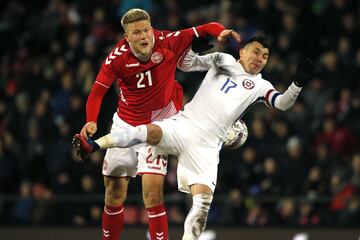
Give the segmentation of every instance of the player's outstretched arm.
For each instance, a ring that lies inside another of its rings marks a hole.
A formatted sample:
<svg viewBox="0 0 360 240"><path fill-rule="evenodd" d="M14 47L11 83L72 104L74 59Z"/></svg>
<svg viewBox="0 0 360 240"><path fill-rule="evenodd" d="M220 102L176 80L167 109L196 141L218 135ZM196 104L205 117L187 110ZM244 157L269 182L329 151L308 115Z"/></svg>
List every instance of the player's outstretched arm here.
<svg viewBox="0 0 360 240"><path fill-rule="evenodd" d="M231 55L219 52L216 52L204 55L199 55L202 51L206 51L212 48L214 46L209 42L209 38L202 37L196 38L194 37L191 48L178 62L178 68L184 72L199 71L205 71L209 70L213 66L224 71L231 73L233 68L236 61Z"/></svg>
<svg viewBox="0 0 360 240"><path fill-rule="evenodd" d="M204 55L201 56L196 53L192 50L191 49L179 60L178 64L178 68L183 71L185 72L200 71L206 71L210 69L212 67L219 57L219 53L217 52Z"/></svg>
<svg viewBox="0 0 360 240"><path fill-rule="evenodd" d="M274 107L280 110L284 111L288 109L293 105L297 98L303 86L304 86L312 79L314 70L314 62L311 58L307 57L298 64L295 74L295 78L294 82L290 85L288 89L282 94L273 93L272 100L268 101L274 102ZM268 94L266 95L271 95L272 93Z"/></svg>
<svg viewBox="0 0 360 240"><path fill-rule="evenodd" d="M195 27L197 33L196 36L199 37L204 37L211 36L216 38L220 42L224 42L229 37L233 37L237 42L241 42L241 37L238 33L231 29L225 29L225 27L219 23L215 22L211 22L200 26Z"/></svg>

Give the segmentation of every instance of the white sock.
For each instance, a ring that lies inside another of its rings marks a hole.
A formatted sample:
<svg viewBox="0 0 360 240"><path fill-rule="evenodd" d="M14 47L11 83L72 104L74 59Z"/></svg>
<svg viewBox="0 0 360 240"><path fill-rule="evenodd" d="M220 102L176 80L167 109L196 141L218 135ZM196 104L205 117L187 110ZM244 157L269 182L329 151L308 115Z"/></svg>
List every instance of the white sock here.
<svg viewBox="0 0 360 240"><path fill-rule="evenodd" d="M94 141L100 146L101 149L104 149L116 147L124 148L132 146L137 144L146 142L147 138L147 126L145 125L140 125L136 127L129 129L121 129L118 131L110 133Z"/></svg>
<svg viewBox="0 0 360 240"><path fill-rule="evenodd" d="M209 194L198 194L194 196L193 197L193 203L192 207L187 216L184 225L184 234L182 238L182 240L196 240L200 237L201 233L205 230L208 213L210 209L211 201L212 203L213 196Z"/></svg>

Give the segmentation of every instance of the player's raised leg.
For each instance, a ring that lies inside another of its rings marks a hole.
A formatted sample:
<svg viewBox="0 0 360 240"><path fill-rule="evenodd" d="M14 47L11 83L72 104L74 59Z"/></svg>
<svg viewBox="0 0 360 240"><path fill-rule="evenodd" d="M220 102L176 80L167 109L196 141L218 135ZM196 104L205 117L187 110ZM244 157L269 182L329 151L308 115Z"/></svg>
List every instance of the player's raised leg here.
<svg viewBox="0 0 360 240"><path fill-rule="evenodd" d="M122 129L118 131L110 133L94 141L90 137L86 140L84 136L77 134L73 137L73 145L76 150L77 156L82 160L88 158L91 154L91 153L100 149L105 149L112 148L116 147L125 148L141 143L147 142L151 145L156 145L160 142L162 135L162 131L160 127L154 124L150 124L146 125L140 125L134 128L128 129Z"/></svg>
<svg viewBox="0 0 360 240"><path fill-rule="evenodd" d="M95 150L99 149L99 146L96 146L91 138L86 139L83 135L79 134L75 134L72 141L73 146L76 151L76 155L80 160L84 160L90 156L92 152L97 151Z"/></svg>

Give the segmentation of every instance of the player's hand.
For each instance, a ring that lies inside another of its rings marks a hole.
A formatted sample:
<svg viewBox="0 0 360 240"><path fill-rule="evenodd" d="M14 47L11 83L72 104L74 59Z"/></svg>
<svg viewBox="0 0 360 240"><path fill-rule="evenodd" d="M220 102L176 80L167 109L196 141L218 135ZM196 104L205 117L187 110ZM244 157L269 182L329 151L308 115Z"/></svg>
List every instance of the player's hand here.
<svg viewBox="0 0 360 240"><path fill-rule="evenodd" d="M226 29L224 30L223 30L217 38L217 39L219 42L223 42L227 40L226 39L230 36L234 38L237 42L241 42L241 37L238 33L231 29Z"/></svg>
<svg viewBox="0 0 360 240"><path fill-rule="evenodd" d="M195 53L201 53L206 51L214 47L214 45L212 44L210 44L210 39L206 37L193 37L191 48Z"/></svg>
<svg viewBox="0 0 360 240"><path fill-rule="evenodd" d="M84 136L87 140L90 136L91 137L96 133L97 129L97 125L96 123L92 121L93 122L87 122L84 126L80 132L80 134Z"/></svg>
<svg viewBox="0 0 360 240"><path fill-rule="evenodd" d="M314 69L314 62L312 58L308 57L307 57L299 63L296 69L295 76L295 80L294 82L296 86L301 87L305 86L311 79L313 75Z"/></svg>

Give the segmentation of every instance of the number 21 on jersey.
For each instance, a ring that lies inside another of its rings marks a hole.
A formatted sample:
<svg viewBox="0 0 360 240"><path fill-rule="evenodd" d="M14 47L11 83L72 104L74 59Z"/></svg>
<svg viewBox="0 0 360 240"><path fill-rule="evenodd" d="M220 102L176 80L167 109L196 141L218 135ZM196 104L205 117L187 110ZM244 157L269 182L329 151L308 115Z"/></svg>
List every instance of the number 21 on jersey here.
<svg viewBox="0 0 360 240"><path fill-rule="evenodd" d="M148 86L152 86L153 83L152 82L151 71L149 70L145 71L147 72L142 72L137 74L136 77L140 79L137 82L137 88L144 88Z"/></svg>
<svg viewBox="0 0 360 240"><path fill-rule="evenodd" d="M229 79L231 78L227 78L226 82L223 85L220 90L224 92L226 95L231 88L235 88L237 85L238 84L233 81Z"/></svg>

